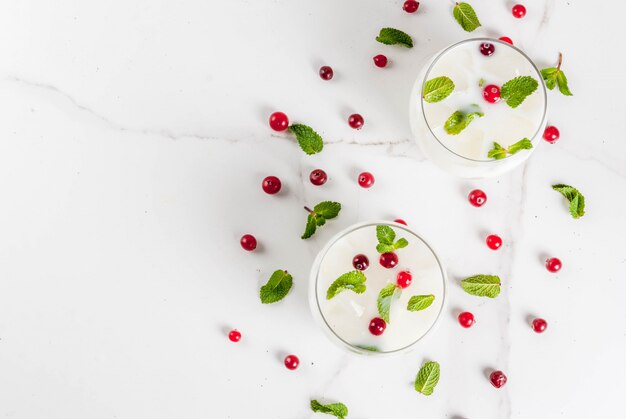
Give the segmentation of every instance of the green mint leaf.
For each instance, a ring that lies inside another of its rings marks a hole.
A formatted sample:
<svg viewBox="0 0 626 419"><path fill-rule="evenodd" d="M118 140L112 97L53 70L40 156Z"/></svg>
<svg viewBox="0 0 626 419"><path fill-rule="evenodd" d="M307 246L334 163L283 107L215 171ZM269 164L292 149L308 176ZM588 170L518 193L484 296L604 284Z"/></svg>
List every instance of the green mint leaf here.
<svg viewBox="0 0 626 419"><path fill-rule="evenodd" d="M498 296L500 292L501 286L500 278L498 276L490 275L474 275L476 276L469 277L461 281L462 288L468 293L475 296L494 298Z"/></svg>
<svg viewBox="0 0 626 419"><path fill-rule="evenodd" d="M573 95L569 89L567 79L564 72L561 70L559 70L556 77L556 82L558 86L560 92L564 95L569 96L573 96Z"/></svg>
<svg viewBox="0 0 626 419"><path fill-rule="evenodd" d="M376 225L376 233L379 243L388 245L392 245L395 239L396 235L395 231L389 226L385 225Z"/></svg>
<svg viewBox="0 0 626 419"><path fill-rule="evenodd" d="M482 77L479 81L478 85L480 86L478 87L483 87L485 83L485 79L483 78Z"/></svg>
<svg viewBox="0 0 626 419"><path fill-rule="evenodd" d="M507 150L510 155L514 154L521 150L526 150L534 148L531 142L528 138L525 138L509 146Z"/></svg>
<svg viewBox="0 0 626 419"><path fill-rule="evenodd" d="M423 97L426 102L431 103L437 102L441 101L450 95L453 91L455 87L453 81L449 78L445 76L441 76L427 81L424 85L423 90Z"/></svg>
<svg viewBox="0 0 626 419"><path fill-rule="evenodd" d="M432 295L419 295L413 296L409 299L407 307L407 311L420 311L425 309L429 307L433 302L436 296Z"/></svg>
<svg viewBox="0 0 626 419"><path fill-rule="evenodd" d="M358 294L365 292L366 288L365 284L366 278L362 271L356 270L349 272L342 275L333 282L328 288L326 297L328 301L344 290L350 290Z"/></svg>
<svg viewBox="0 0 626 419"><path fill-rule="evenodd" d="M315 221L318 227L323 226L326 222L326 218L321 215L317 214L314 215Z"/></svg>
<svg viewBox="0 0 626 419"><path fill-rule="evenodd" d="M347 406L342 403L334 403L325 405L320 403L316 400L311 400L310 405L313 412L317 412L332 415L340 419L344 419L348 414L348 410Z"/></svg>
<svg viewBox="0 0 626 419"><path fill-rule="evenodd" d="M585 200L583 195L575 188L571 186L563 184L552 185L552 187L554 190L559 192L569 201L570 205L569 207L570 213L575 220L585 215Z"/></svg>
<svg viewBox="0 0 626 419"><path fill-rule="evenodd" d="M506 82L502 87L500 96L510 107L515 108L522 104L525 98L537 90L538 86L538 81L530 76L518 76Z"/></svg>
<svg viewBox="0 0 626 419"><path fill-rule="evenodd" d="M417 375L415 382L415 390L427 396L431 395L440 378L440 367L439 363L433 361L429 361L424 364L420 369Z"/></svg>
<svg viewBox="0 0 626 419"><path fill-rule="evenodd" d="M309 239L316 231L317 227L321 227L326 223L327 219L331 219L337 217L341 209L341 204L336 202L328 201L323 201L314 206L314 211L306 207L305 208L309 213L304 233L301 237L303 239Z"/></svg>
<svg viewBox="0 0 626 419"><path fill-rule="evenodd" d="M323 148L323 141L321 136L310 127L306 125L302 124L292 124L288 129L291 133L295 135L299 145L304 152L309 155L315 154L320 152Z"/></svg>
<svg viewBox="0 0 626 419"><path fill-rule="evenodd" d="M394 28L382 28L379 34L375 39L379 42L388 45L394 45L399 44L409 48L413 48L413 40L409 35L404 32Z"/></svg>
<svg viewBox="0 0 626 419"><path fill-rule="evenodd" d="M408 246L409 243L408 242L405 238L400 238L399 240L394 243L394 245L393 245L396 250Z"/></svg>
<svg viewBox="0 0 626 419"><path fill-rule="evenodd" d="M465 31L471 32L481 26L481 24L474 10L470 4L463 2L455 4L453 11L453 15L456 20Z"/></svg>
<svg viewBox="0 0 626 419"><path fill-rule="evenodd" d="M314 215L313 214L309 214L307 218L307 221L304 233L301 237L301 239L307 239L311 237L316 231L317 223Z"/></svg>
<svg viewBox="0 0 626 419"><path fill-rule="evenodd" d="M355 345L356 347L367 351L374 352L381 352L380 349L375 346L365 345Z"/></svg>
<svg viewBox="0 0 626 419"><path fill-rule="evenodd" d="M376 250L380 253L389 253L394 251L395 249L396 251L395 245L391 244L386 244L380 243L376 246Z"/></svg>
<svg viewBox="0 0 626 419"><path fill-rule="evenodd" d="M507 155L507 150L505 149L500 145L496 142L492 143L494 144L493 148L488 152L488 157L491 158L498 159L502 159L506 157Z"/></svg>
<svg viewBox="0 0 626 419"><path fill-rule="evenodd" d="M561 70L562 58L563 58L561 53L559 53L559 58L557 67L547 68L541 70L540 72L547 88L551 90L558 86L560 92L564 95L569 96L573 95L569 89L567 79L564 72Z"/></svg>
<svg viewBox="0 0 626 419"><path fill-rule="evenodd" d="M556 68L545 68L540 71L541 75L545 82L546 86L549 90L553 90L556 86L557 82L556 80L557 74L560 70Z"/></svg>
<svg viewBox="0 0 626 419"><path fill-rule="evenodd" d="M337 217L341 209L341 204L337 202L328 201L324 201L314 206L313 210L316 214L321 216L326 219L331 219Z"/></svg>
<svg viewBox="0 0 626 419"><path fill-rule="evenodd" d="M283 299L287 295L293 284L292 277L287 271L281 270L276 270L271 276L267 283L260 288L260 296L262 304L268 304L277 302Z"/></svg>
<svg viewBox="0 0 626 419"><path fill-rule="evenodd" d="M457 135L465 129L476 116L481 117L485 115L480 109L477 111L466 113L461 111L457 111L452 114L444 124L444 128L447 133L451 135Z"/></svg>
<svg viewBox="0 0 626 419"><path fill-rule="evenodd" d="M394 283L390 283L383 288L380 292L377 299L377 306L380 316L386 323L390 323L389 317L392 300L395 298L399 298L401 294L401 288Z"/></svg>

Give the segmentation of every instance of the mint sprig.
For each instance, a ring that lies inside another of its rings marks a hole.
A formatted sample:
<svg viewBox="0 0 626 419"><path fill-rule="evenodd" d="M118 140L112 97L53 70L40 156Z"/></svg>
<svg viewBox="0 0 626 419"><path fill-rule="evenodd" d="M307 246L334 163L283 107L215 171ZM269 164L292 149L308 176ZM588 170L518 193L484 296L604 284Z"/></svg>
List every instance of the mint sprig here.
<svg viewBox="0 0 626 419"><path fill-rule="evenodd" d="M413 42L412 37L400 30L393 28L382 28L379 34L376 38L377 41L386 45L395 45L397 44L402 45L408 48L413 48Z"/></svg>
<svg viewBox="0 0 626 419"><path fill-rule="evenodd" d="M557 67L541 69L541 74L544 80L547 88L551 90L558 86L559 91L564 95L569 96L573 95L570 90L568 86L568 82L564 72L561 70L562 60L562 53L559 52L559 57Z"/></svg>
<svg viewBox="0 0 626 419"><path fill-rule="evenodd" d="M477 110L468 112L457 111L452 114L446 121L444 125L444 129L448 134L453 135L457 135L465 129L475 117L480 117L484 116L484 114L477 105L475 105Z"/></svg>
<svg viewBox="0 0 626 419"><path fill-rule="evenodd" d="M266 284L260 288L260 299L263 304L268 304L277 302L283 299L287 295L291 288L293 283L292 277L286 270L276 270L271 276Z"/></svg>
<svg viewBox="0 0 626 419"><path fill-rule="evenodd" d="M537 90L538 86L538 81L530 76L518 76L508 81L502 85L500 95L501 99L505 100L510 107L515 108L522 104L527 97Z"/></svg>
<svg viewBox="0 0 626 419"><path fill-rule="evenodd" d="M380 290L377 300L377 306L380 317L387 323L390 323L390 310L392 301L399 298L401 294L402 289L394 283L390 283Z"/></svg>
<svg viewBox="0 0 626 419"><path fill-rule="evenodd" d="M348 414L348 409L346 405L342 403L322 404L315 400L311 400L310 405L313 412L317 412L332 415L340 419L344 419Z"/></svg>
<svg viewBox="0 0 626 419"><path fill-rule="evenodd" d="M365 281L366 283L366 277L362 271L356 270L341 275L329 286L326 297L328 301L344 290L350 290L358 294L365 292L366 288Z"/></svg>
<svg viewBox="0 0 626 419"><path fill-rule="evenodd" d="M563 184L557 184L552 186L553 190L560 192L569 202L569 210L571 215L575 220L585 215L585 199L583 195L575 188L571 186Z"/></svg>
<svg viewBox="0 0 626 419"><path fill-rule="evenodd" d="M323 148L323 140L321 136L309 126L302 124L293 124L288 127L289 132L295 135L299 145L304 152L309 155L315 154L321 152Z"/></svg>
<svg viewBox="0 0 626 419"><path fill-rule="evenodd" d="M432 305L435 298L435 296L431 294L429 295L419 295L413 296L409 299L407 307L407 311L420 311L425 309Z"/></svg>
<svg viewBox="0 0 626 419"><path fill-rule="evenodd" d="M453 10L453 15L456 20L465 31L471 32L481 26L481 24L474 10L470 4L463 2L459 3L457 2Z"/></svg>
<svg viewBox="0 0 626 419"><path fill-rule="evenodd" d="M441 101L450 95L453 91L455 87L453 81L449 78L445 76L441 76L427 81L424 83L423 92L423 99L429 103L433 103Z"/></svg>
<svg viewBox="0 0 626 419"><path fill-rule="evenodd" d="M379 242L376 249L379 253L385 253L392 252L398 249L406 247L409 243L405 238L401 238L396 241L396 234L394 230L389 226L385 225L377 225L376 228L376 233L378 241Z"/></svg>
<svg viewBox="0 0 626 419"><path fill-rule="evenodd" d="M326 220L337 217L341 209L341 204L337 202L327 201L323 201L316 205L312 210L307 207L304 207L309 213L304 233L300 238L305 239L310 238L316 231L317 227L323 226L326 222Z"/></svg>
<svg viewBox="0 0 626 419"><path fill-rule="evenodd" d="M507 148L503 148L501 145L496 142L493 143L494 145L492 149L488 153L489 158L499 159L503 159L508 155L512 155L516 153L521 150L525 150L533 148L532 142L527 138L525 138L511 145Z"/></svg>
<svg viewBox="0 0 626 419"><path fill-rule="evenodd" d="M415 390L427 396L431 395L440 378L440 364L434 361L429 361L424 364L420 369L417 375L414 386L415 386Z"/></svg>
<svg viewBox="0 0 626 419"><path fill-rule="evenodd" d="M501 287L501 282L499 277L494 275L485 275L481 274L479 275L475 275L462 280L461 283L462 288L468 293L475 296L494 298L499 295Z"/></svg>

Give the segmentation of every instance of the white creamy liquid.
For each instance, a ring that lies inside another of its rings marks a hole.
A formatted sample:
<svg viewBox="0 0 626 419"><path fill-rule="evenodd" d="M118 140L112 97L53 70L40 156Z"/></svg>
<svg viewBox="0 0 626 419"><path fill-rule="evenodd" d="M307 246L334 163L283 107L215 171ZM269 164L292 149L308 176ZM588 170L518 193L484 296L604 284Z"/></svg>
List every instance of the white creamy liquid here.
<svg viewBox="0 0 626 419"><path fill-rule="evenodd" d="M445 276L432 250L418 237L396 225L392 226L397 235L396 239L403 237L409 241L408 247L395 251L399 259L397 265L391 269L383 268L379 262L380 255L376 250L376 226L370 225L355 230L342 237L330 247L320 263L315 291L318 303L323 319L336 336L349 345L360 347L373 347L382 352L389 352L407 347L425 335L437 320L443 304ZM390 283L395 283L397 274L404 270L409 270L413 276L412 283L402 291L400 298L392 300L390 314L390 321L382 335L376 336L370 333L369 326L371 319L380 317L377 307L377 298L381 288ZM325 299L327 290L334 280L343 274L354 270L352 259L358 254L365 254L369 259L369 267L363 271L367 279L365 293L357 294L349 290L344 290L330 300ZM406 309L410 296L434 294L435 298L431 306L421 311L411 312Z"/></svg>

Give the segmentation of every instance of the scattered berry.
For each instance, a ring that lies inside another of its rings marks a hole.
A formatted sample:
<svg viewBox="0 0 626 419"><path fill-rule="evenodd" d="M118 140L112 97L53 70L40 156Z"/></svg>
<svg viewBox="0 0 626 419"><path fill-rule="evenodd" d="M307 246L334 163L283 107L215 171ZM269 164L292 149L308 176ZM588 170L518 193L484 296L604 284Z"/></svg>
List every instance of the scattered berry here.
<svg viewBox="0 0 626 419"><path fill-rule="evenodd" d="M373 57L374 64L378 67L383 68L387 66L388 60L386 56L382 54L380 54Z"/></svg>
<svg viewBox="0 0 626 419"><path fill-rule="evenodd" d="M480 207L486 203L487 197L485 193L481 190L479 189L475 189L470 192L468 196L469 201L472 205L476 207Z"/></svg>
<svg viewBox="0 0 626 419"><path fill-rule="evenodd" d="M369 265L369 260L366 255L362 254L357 254L353 259L352 263L354 268L358 270L362 271L367 269Z"/></svg>
<svg viewBox="0 0 626 419"><path fill-rule="evenodd" d="M361 172L363 173L359 174L358 181L359 185L364 188L369 188L375 183L375 179L373 175L371 173L367 172Z"/></svg>
<svg viewBox="0 0 626 419"><path fill-rule="evenodd" d="M276 131L283 131L287 129L289 125L289 121L287 115L281 112L275 112L270 115L269 124L272 129Z"/></svg>
<svg viewBox="0 0 626 419"><path fill-rule="evenodd" d="M502 41L510 44L513 45L513 41L509 37L503 36L498 39Z"/></svg>
<svg viewBox="0 0 626 419"><path fill-rule="evenodd" d="M522 4L517 4L513 6L512 11L513 16L517 18L521 18L525 16L526 14L526 10L525 6L521 5Z"/></svg>
<svg viewBox="0 0 626 419"><path fill-rule="evenodd" d="M319 73L320 77L324 80L329 80L333 78L334 73L331 67L329 66L322 66L319 71Z"/></svg>
<svg viewBox="0 0 626 419"><path fill-rule="evenodd" d="M279 178L275 176L269 176L263 179L262 186L263 190L268 194L275 194L279 192L282 186L281 182Z"/></svg>
<svg viewBox="0 0 626 419"><path fill-rule="evenodd" d="M496 85L488 85L484 88L483 92L483 96L486 101L490 103L497 103L500 99L500 87Z"/></svg>
<svg viewBox="0 0 626 419"><path fill-rule="evenodd" d="M486 241L487 246L492 250L497 250L501 247L502 243L502 239L497 235L494 234L487 236Z"/></svg>
<svg viewBox="0 0 626 419"><path fill-rule="evenodd" d="M395 219L394 222L405 225L405 226L407 225L406 221L405 221L402 219Z"/></svg>
<svg viewBox="0 0 626 419"><path fill-rule="evenodd" d="M245 234L245 235L241 237L240 242L242 248L248 251L252 251L256 249L257 245L257 241L255 237L253 235L249 234Z"/></svg>
<svg viewBox="0 0 626 419"><path fill-rule="evenodd" d="M382 266L388 269L392 268L396 266L398 262L398 258L396 254L392 252L387 252L389 253L385 253L381 254L379 261Z"/></svg>
<svg viewBox="0 0 626 419"><path fill-rule="evenodd" d="M491 56L495 51L495 47L494 44L490 43L482 43L480 46L480 51L483 55L487 56Z"/></svg>
<svg viewBox="0 0 626 419"><path fill-rule="evenodd" d="M493 386L497 388L500 388L505 385L507 381L507 377L506 376L503 372L498 370L499 371L495 371L490 374L490 380Z"/></svg>
<svg viewBox="0 0 626 419"><path fill-rule="evenodd" d="M386 323L382 318L376 317L371 320L369 325L369 329L370 333L376 336L380 336L384 331L386 327Z"/></svg>
<svg viewBox="0 0 626 419"><path fill-rule="evenodd" d="M310 174L310 180L313 185L320 186L326 183L327 179L327 175L323 170L319 169L314 169Z"/></svg>
<svg viewBox="0 0 626 419"><path fill-rule="evenodd" d="M239 331L235 330L231 330L228 335L229 340L233 342L237 342L240 341L241 337L241 333Z"/></svg>
<svg viewBox="0 0 626 419"><path fill-rule="evenodd" d="M419 7L419 2L418 2L414 0L406 0L403 5L403 10L408 13L413 13L417 11Z"/></svg>
<svg viewBox="0 0 626 419"><path fill-rule="evenodd" d="M398 286L402 288L406 288L411 284L412 280L412 274L408 271L402 271L397 274L397 276L396 281Z"/></svg>
<svg viewBox="0 0 626 419"><path fill-rule="evenodd" d="M299 360L297 356L293 355L289 355L285 357L284 362L285 367L290 370L295 370L299 365Z"/></svg>
<svg viewBox="0 0 626 419"><path fill-rule="evenodd" d="M364 121L363 117L359 114L351 114L348 120L349 125L354 129L361 129L364 123Z"/></svg>
<svg viewBox="0 0 626 419"><path fill-rule="evenodd" d="M553 143L557 141L560 137L560 133L557 127L553 126L547 126L544 131L543 136L544 140L550 143Z"/></svg>
<svg viewBox="0 0 626 419"><path fill-rule="evenodd" d="M533 330L537 333L543 333L547 328L547 321L541 318L537 318L532 321L532 326Z"/></svg>
<svg viewBox="0 0 626 419"><path fill-rule="evenodd" d="M470 312L463 312L459 314L458 319L459 322L461 326L465 328L469 328L474 325L475 321L474 315Z"/></svg>
<svg viewBox="0 0 626 419"><path fill-rule="evenodd" d="M546 261L546 267L549 272L554 273L558 272L561 269L562 265L560 259L556 258L548 258Z"/></svg>

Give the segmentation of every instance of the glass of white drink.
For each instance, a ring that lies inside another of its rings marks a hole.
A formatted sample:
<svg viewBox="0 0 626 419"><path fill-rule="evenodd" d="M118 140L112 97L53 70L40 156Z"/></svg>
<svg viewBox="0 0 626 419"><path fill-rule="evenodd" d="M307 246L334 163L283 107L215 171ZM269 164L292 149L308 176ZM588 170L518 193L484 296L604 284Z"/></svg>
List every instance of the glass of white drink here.
<svg viewBox="0 0 626 419"><path fill-rule="evenodd" d="M487 38L476 38L457 43L438 53L426 63L416 81L410 97L410 122L414 137L426 155L441 168L457 176L468 178L480 178L496 176L512 169L526 160L538 145L545 126L547 105L546 92L539 70L521 50L503 41Z"/></svg>
<svg viewBox="0 0 626 419"><path fill-rule="evenodd" d="M331 239L318 255L311 270L309 293L309 302L314 317L330 339L342 347L361 354L387 354L407 351L432 330L442 313L446 294L446 276L443 266L433 249L413 231L401 224L382 221L356 224L341 232Z"/></svg>

